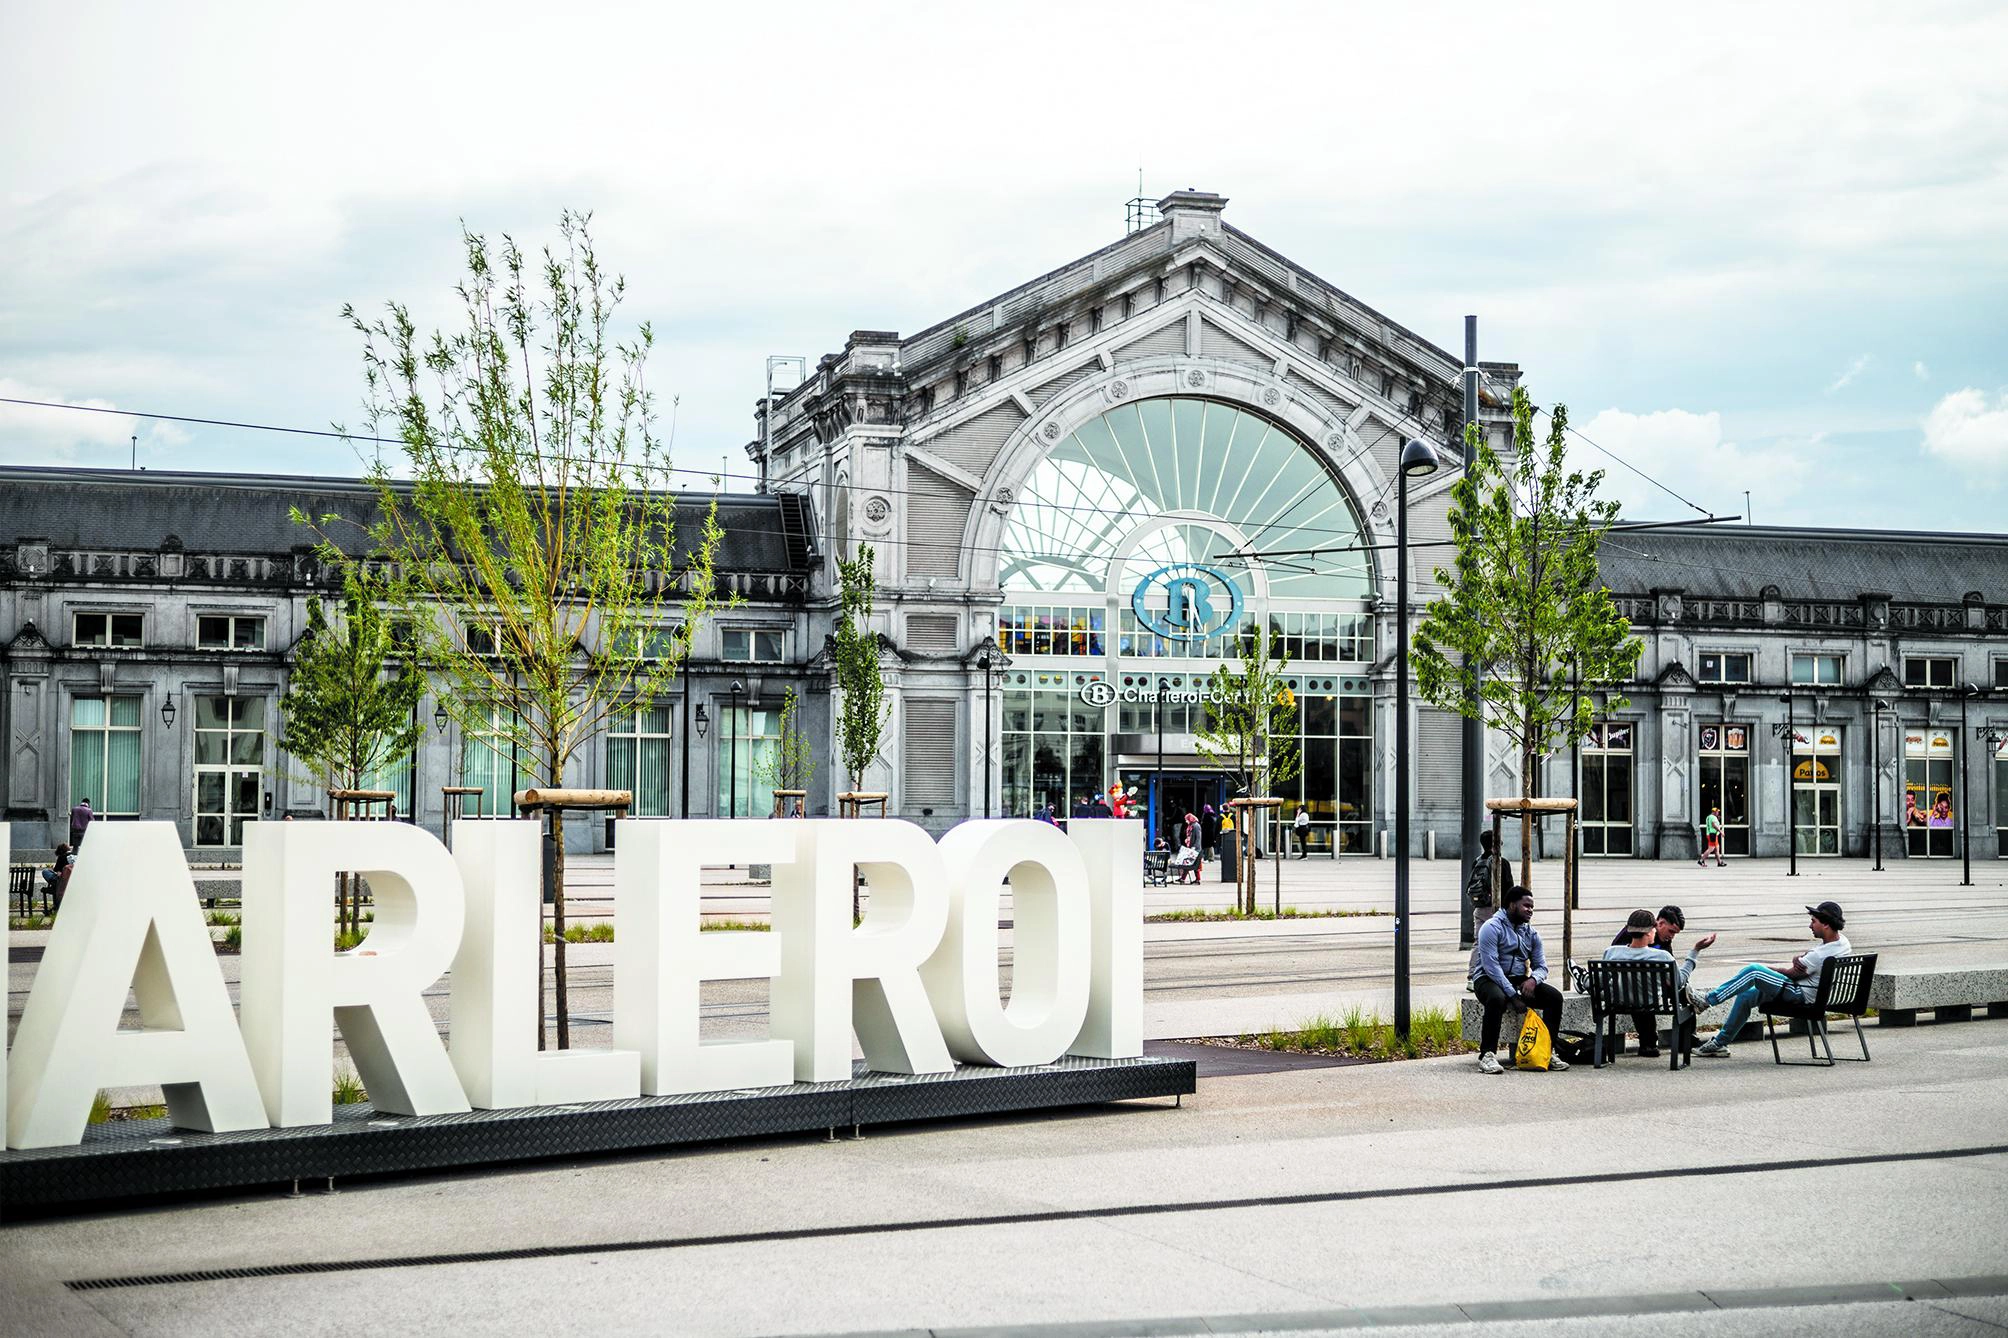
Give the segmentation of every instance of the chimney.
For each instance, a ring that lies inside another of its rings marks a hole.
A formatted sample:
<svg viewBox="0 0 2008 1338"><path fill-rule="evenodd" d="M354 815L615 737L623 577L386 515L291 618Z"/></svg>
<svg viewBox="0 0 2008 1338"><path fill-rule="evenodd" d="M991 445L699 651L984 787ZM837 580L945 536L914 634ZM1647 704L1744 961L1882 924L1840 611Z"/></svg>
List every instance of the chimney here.
<svg viewBox="0 0 2008 1338"><path fill-rule="evenodd" d="M1189 239L1218 235L1221 230L1221 214L1227 202L1226 198L1213 193L1188 188L1170 194L1160 200L1157 207L1161 217L1172 224L1174 245Z"/></svg>

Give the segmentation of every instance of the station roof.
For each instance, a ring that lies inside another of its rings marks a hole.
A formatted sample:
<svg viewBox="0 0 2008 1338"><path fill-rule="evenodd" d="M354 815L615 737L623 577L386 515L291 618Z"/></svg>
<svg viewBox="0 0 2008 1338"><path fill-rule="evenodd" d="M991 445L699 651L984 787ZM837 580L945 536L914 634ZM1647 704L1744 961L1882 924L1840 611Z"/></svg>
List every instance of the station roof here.
<svg viewBox="0 0 2008 1338"><path fill-rule="evenodd" d="M2008 535L1728 525L1618 532L1605 537L1599 565L1605 585L1615 593L1643 595L1658 590L1679 590L1690 596L1753 599L1775 585L1781 597L1848 601L1864 594L1883 595L1899 602L1957 602L1974 591L1988 604L2008 603Z"/></svg>

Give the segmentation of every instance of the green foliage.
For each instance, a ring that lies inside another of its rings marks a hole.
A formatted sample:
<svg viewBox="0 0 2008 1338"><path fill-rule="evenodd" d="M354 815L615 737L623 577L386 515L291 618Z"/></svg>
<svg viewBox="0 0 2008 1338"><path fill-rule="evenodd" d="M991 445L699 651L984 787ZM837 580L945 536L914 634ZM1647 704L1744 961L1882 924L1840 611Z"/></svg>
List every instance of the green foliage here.
<svg viewBox="0 0 2008 1338"><path fill-rule="evenodd" d="M206 916L206 923L213 927L238 926L241 922L240 916L229 912L214 910L210 910Z"/></svg>
<svg viewBox="0 0 2008 1338"><path fill-rule="evenodd" d="M308 629L295 651L288 687L280 703L283 723L280 745L331 788L360 789L369 775L411 754L421 732L415 710L425 690L425 678L407 648L399 648L390 623L355 572L345 573L344 609L339 622L331 622L319 598L308 600Z"/></svg>
<svg viewBox="0 0 2008 1338"><path fill-rule="evenodd" d="M1415 637L1414 658L1419 690L1435 707L1478 718L1513 741L1523 758L1523 782L1530 784L1534 760L1585 735L1593 723L1594 699L1571 680L1591 685L1623 681L1633 672L1642 646L1598 579L1597 558L1602 538L1619 519L1618 505L1595 497L1604 474L1567 469L1566 406L1555 406L1546 443L1537 446L1532 425L1533 405L1523 389L1514 390L1515 457L1510 467L1502 463L1474 425L1469 430L1476 460L1453 488L1449 521L1457 549L1455 571L1435 573L1447 594L1429 606ZM1622 710L1628 701L1614 696L1606 710Z"/></svg>
<svg viewBox="0 0 2008 1338"><path fill-rule="evenodd" d="M1280 919L1341 918L1388 915L1385 911L1346 909L1303 909L1285 905L1281 911L1259 908L1253 911L1215 910L1192 908L1149 913L1145 917L1146 922L1155 923L1243 921L1249 920L1268 921Z"/></svg>
<svg viewBox="0 0 2008 1338"><path fill-rule="evenodd" d="M773 790L807 790L814 773L814 758L811 742L800 716L800 700L795 688L791 686L786 689L778 724L778 737L774 748L754 764L755 779Z"/></svg>
<svg viewBox="0 0 2008 1338"><path fill-rule="evenodd" d="M111 1108L108 1093L100 1089L94 1096L88 1119L88 1124L103 1124L111 1119Z"/></svg>
<svg viewBox="0 0 2008 1338"><path fill-rule="evenodd" d="M54 920L54 916L34 915L23 917L11 917L8 922L10 930L38 930L52 927Z"/></svg>
<svg viewBox="0 0 2008 1338"><path fill-rule="evenodd" d="M1392 1024L1357 1004L1348 1006L1342 1015L1317 1014L1292 1031L1277 1030L1241 1038L1243 1042L1271 1050L1323 1054L1375 1060L1428 1057L1468 1052L1472 1048L1462 1039L1461 1024L1455 1011L1429 1005L1412 1011L1410 1033L1406 1043L1396 1038Z"/></svg>
<svg viewBox="0 0 2008 1338"><path fill-rule="evenodd" d="M352 1068L345 1067L335 1073L332 1090L332 1102L336 1105L351 1105L365 1103L368 1099L367 1093L358 1075Z"/></svg>
<svg viewBox="0 0 2008 1338"><path fill-rule="evenodd" d="M242 944L242 928L240 924L232 923L227 928L221 941L224 947L231 951L241 952Z"/></svg>
<svg viewBox="0 0 2008 1338"><path fill-rule="evenodd" d="M855 558L838 560L842 612L835 633L834 657L837 686L841 696L838 736L839 750L851 791L862 790L865 770L879 757L890 707L885 700L878 641L869 624L873 608L873 578L874 552L870 545L861 545Z"/></svg>
<svg viewBox="0 0 2008 1338"><path fill-rule="evenodd" d="M334 935L334 950L340 952L349 951L360 945L366 935L360 932L348 931L340 931Z"/></svg>
<svg viewBox="0 0 2008 1338"><path fill-rule="evenodd" d="M1212 676L1204 724L1195 734L1196 749L1214 766L1228 773L1235 786L1251 798L1268 797L1274 788L1296 778L1302 768L1298 737L1298 702L1283 679L1290 659L1259 630L1242 635L1239 661L1221 663Z"/></svg>
<svg viewBox="0 0 2008 1338"><path fill-rule="evenodd" d="M728 919L702 921L700 925L700 931L727 931L768 932L772 928L768 922L757 922Z"/></svg>

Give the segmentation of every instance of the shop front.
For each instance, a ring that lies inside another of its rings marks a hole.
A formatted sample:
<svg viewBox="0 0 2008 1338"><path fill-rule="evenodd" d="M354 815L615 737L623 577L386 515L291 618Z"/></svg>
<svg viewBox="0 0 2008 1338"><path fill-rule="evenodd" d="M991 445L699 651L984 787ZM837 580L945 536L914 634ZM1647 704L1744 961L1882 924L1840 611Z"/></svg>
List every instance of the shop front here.
<svg viewBox="0 0 2008 1338"><path fill-rule="evenodd" d="M1794 848L1800 856L1840 856L1843 852L1842 754L1841 747L1842 731L1838 726L1803 726L1792 734L1791 808Z"/></svg>
<svg viewBox="0 0 2008 1338"><path fill-rule="evenodd" d="M1703 822L1711 812L1719 812L1722 831L1722 855L1735 857L1748 856L1751 852L1750 771L1750 726L1740 723L1718 722L1704 724L1699 731L1699 813Z"/></svg>
<svg viewBox="0 0 2008 1338"><path fill-rule="evenodd" d="M1903 818L1908 856L1926 858L1954 858L1961 853L1956 785L1958 777L1957 737L1953 730L1911 726L1905 731Z"/></svg>
<svg viewBox="0 0 2008 1338"><path fill-rule="evenodd" d="M1312 822L1310 848L1357 854L1372 850L1372 573L1355 507L1322 459L1291 431L1240 406L1181 396L1123 405L1087 421L1057 442L1019 488L1001 539L997 643L1012 664L1002 683L1002 789L1007 813L1070 813L1096 793L1130 790L1155 839L1172 840L1186 813L1219 812L1254 766L1206 738L1214 673L1256 646L1283 660L1299 762L1292 775L1265 775L1265 790L1285 801L1277 820L1288 824L1301 806Z"/></svg>

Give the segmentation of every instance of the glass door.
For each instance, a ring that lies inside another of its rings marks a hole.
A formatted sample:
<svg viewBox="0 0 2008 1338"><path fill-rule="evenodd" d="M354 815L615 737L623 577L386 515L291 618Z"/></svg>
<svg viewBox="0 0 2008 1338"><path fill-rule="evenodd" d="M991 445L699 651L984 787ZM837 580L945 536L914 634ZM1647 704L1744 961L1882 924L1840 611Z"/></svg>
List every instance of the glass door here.
<svg viewBox="0 0 2008 1338"><path fill-rule="evenodd" d="M1951 858L1959 853L1955 807L1956 743L1953 730L1912 727L1906 729L1905 753L1904 822L1908 855L1915 858Z"/></svg>
<svg viewBox="0 0 2008 1338"><path fill-rule="evenodd" d="M1832 726L1802 726L1793 736L1792 803L1794 849L1798 854L1810 856L1839 856L1842 852L1840 774L1840 728Z"/></svg>
<svg viewBox="0 0 2008 1338"><path fill-rule="evenodd" d="M1722 723L1705 725L1700 730L1699 762L1700 766L1698 827L1704 826L1709 813L1717 811L1722 828L1722 852L1728 856L1747 856L1750 851L1749 770L1749 733L1747 725Z"/></svg>
<svg viewBox="0 0 2008 1338"><path fill-rule="evenodd" d="M1591 856L1631 856L1634 852L1633 775L1633 749L1634 727L1631 723L1607 723L1594 726L1583 744L1580 790L1580 828L1583 854Z"/></svg>
<svg viewBox="0 0 2008 1338"><path fill-rule="evenodd" d="M195 752L195 845L200 846L241 846L244 822L259 817L264 753L265 700L257 697L201 696L196 698Z"/></svg>

